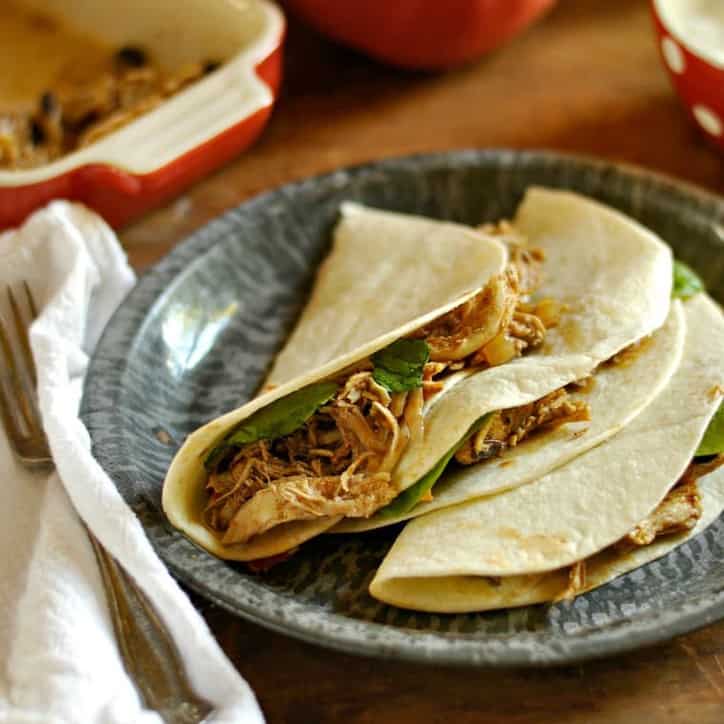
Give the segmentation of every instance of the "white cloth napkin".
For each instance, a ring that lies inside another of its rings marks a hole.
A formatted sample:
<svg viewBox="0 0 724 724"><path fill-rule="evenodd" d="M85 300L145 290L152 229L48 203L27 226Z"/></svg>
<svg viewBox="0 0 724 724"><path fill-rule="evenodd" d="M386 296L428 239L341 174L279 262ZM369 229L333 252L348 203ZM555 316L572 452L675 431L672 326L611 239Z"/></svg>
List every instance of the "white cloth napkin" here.
<svg viewBox="0 0 724 724"><path fill-rule="evenodd" d="M29 473L14 460L4 433L0 428L0 710L0 721L74 724L97 723L161 722L159 715L144 709L122 664L92 548L78 518L78 513L108 550L125 565L153 603L176 642L196 691L218 708L214 721L253 724L264 721L253 693L222 652L205 623L156 556L139 523L90 452L89 435L78 417L81 389L90 354L110 316L135 280L113 232L97 215L77 205L57 201L31 217L21 229L0 234L0 309L4 308L5 284L28 280L42 311L30 334L38 371L39 403L57 470L49 476Z"/></svg>

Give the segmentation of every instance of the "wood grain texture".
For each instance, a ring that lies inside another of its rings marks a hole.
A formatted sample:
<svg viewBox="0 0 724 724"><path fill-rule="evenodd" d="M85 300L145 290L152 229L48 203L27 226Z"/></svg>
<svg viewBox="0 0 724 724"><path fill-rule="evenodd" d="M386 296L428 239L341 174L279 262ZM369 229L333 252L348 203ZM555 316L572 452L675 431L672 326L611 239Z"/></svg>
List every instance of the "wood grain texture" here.
<svg viewBox="0 0 724 724"><path fill-rule="evenodd" d="M690 180L718 191L724 191L723 158L710 148L688 121L671 88L657 53L646 0L565 0L544 21L500 51L467 68L444 75L415 74L387 68L323 40L292 22L288 36L285 84L275 113L259 144L233 163L194 187L187 194L121 234L134 264L141 269L159 258L188 233L251 195L302 177L369 160L416 152L468 147L548 148L632 162Z"/></svg>
<svg viewBox="0 0 724 724"><path fill-rule="evenodd" d="M261 141L246 155L190 190L185 196L123 232L122 239L134 266L140 270L157 260L188 233L249 196L297 178L372 159L415 152L470 147L551 148L636 163L724 192L723 161L687 122L658 59L646 0L562 0L556 12L505 49L467 68L443 76L407 73L383 67L321 39L292 22L289 32L285 88L271 122ZM644 721L648 724L718 723L724 721L724 623L647 650L609 660L560 669L519 671L456 670L355 658L291 640L242 621L199 599L195 599L225 650L256 691L270 723L410 724L414 723L615 724Z"/></svg>
<svg viewBox="0 0 724 724"><path fill-rule="evenodd" d="M351 724L498 724L629 724L643 722L650 724L721 724L724 710L724 629L721 625L681 638L669 644L612 659L566 668L529 670L484 670L447 668L371 660L331 652L269 632L228 616L225 612L207 605L204 613L226 651L255 690L270 724L346 723Z"/></svg>

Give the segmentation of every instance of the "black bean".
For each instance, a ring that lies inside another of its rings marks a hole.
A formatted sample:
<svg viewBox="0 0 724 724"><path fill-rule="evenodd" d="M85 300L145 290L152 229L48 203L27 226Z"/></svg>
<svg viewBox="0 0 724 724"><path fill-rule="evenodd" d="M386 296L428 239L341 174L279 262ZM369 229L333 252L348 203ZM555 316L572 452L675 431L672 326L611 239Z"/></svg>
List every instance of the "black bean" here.
<svg viewBox="0 0 724 724"><path fill-rule="evenodd" d="M139 68L145 66L148 61L146 52L141 48L131 45L122 47L118 50L115 57L117 62L122 65L135 68Z"/></svg>
<svg viewBox="0 0 724 724"><path fill-rule="evenodd" d="M46 138L45 130L39 123L37 120L33 119L30 125L30 129L31 139L34 146L38 146L45 142Z"/></svg>
<svg viewBox="0 0 724 724"><path fill-rule="evenodd" d="M204 63L203 68L203 74L209 74L213 72L218 69L221 65L220 61L213 60L209 60Z"/></svg>

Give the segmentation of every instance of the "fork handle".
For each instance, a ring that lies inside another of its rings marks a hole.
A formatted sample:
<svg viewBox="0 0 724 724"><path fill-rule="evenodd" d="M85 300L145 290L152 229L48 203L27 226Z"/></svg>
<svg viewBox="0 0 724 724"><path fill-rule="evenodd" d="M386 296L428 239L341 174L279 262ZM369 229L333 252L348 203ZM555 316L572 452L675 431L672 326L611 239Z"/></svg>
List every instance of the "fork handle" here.
<svg viewBox="0 0 724 724"><path fill-rule="evenodd" d="M147 598L132 579L103 547L91 532L87 529L100 569L115 631L126 670L134 682L145 705L158 712L167 724L197 724L204 721L213 710L212 706L194 693L189 683L176 646Z"/></svg>

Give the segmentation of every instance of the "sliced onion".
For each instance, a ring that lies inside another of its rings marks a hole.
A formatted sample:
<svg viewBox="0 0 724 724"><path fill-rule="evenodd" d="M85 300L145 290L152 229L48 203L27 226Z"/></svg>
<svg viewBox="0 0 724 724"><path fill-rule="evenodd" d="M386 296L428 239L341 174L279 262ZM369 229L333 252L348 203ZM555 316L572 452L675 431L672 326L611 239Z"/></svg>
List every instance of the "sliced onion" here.
<svg viewBox="0 0 724 724"><path fill-rule="evenodd" d="M497 366L505 363L515 358L518 354L518 347L513 339L509 337L504 333L500 333L494 338L484 347L483 352L485 359L490 366Z"/></svg>
<svg viewBox="0 0 724 724"><path fill-rule="evenodd" d="M424 421L422 412L424 401L423 390L419 388L409 392L408 402L404 411L404 420L410 432L410 439L413 444L422 439L424 432Z"/></svg>

